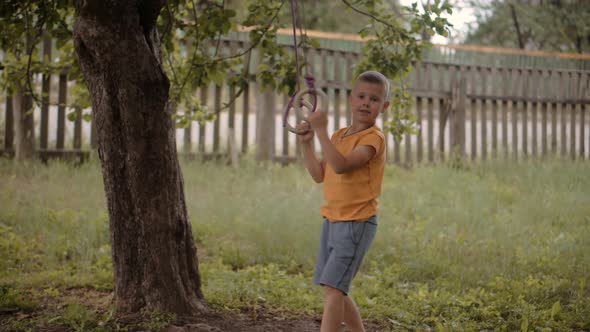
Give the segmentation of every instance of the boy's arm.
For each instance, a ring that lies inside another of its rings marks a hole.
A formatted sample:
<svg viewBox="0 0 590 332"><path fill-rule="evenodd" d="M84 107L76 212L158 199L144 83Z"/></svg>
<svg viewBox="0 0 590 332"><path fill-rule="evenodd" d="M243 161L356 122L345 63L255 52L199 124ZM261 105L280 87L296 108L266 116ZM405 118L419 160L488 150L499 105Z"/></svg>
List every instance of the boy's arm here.
<svg viewBox="0 0 590 332"><path fill-rule="evenodd" d="M339 152L332 142L327 132L327 115L323 112L315 112L310 115L309 120L317 135L322 148L322 150L325 161L330 164L336 174L343 174L354 170L364 165L375 155L376 151L374 147L369 145L359 145L345 156Z"/></svg>
<svg viewBox="0 0 590 332"><path fill-rule="evenodd" d="M299 136L299 142L300 140L304 164L308 172L316 183L320 183L323 182L324 176L324 172L325 162L318 160L315 154L314 142L313 141L314 134L310 127L308 123L303 123L297 127L309 129L307 133Z"/></svg>
<svg viewBox="0 0 590 332"><path fill-rule="evenodd" d="M324 128L317 131L318 138L320 142L325 160L330 164L336 174L341 174L350 172L364 165L375 155L376 151L374 147L369 145L359 145L356 147L349 153L345 156L338 151L330 139L325 128Z"/></svg>

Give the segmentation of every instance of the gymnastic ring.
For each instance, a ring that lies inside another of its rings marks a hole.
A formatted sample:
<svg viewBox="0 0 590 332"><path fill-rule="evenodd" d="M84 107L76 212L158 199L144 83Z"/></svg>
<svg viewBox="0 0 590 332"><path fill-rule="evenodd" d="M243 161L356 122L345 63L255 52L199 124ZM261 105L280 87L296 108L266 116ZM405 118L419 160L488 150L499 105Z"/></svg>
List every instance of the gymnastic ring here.
<svg viewBox="0 0 590 332"><path fill-rule="evenodd" d="M312 112L318 110L321 112L327 112L327 97L325 93L320 89L313 89L309 88L309 89L299 91L294 97L292 105L296 113L302 120L307 121L308 117L304 112L302 108L305 107ZM287 129L291 132L300 135L306 134L307 130L298 130L287 123ZM302 98L304 96L308 94L312 94L315 98L315 105L313 105L308 101Z"/></svg>
<svg viewBox="0 0 590 332"><path fill-rule="evenodd" d="M298 128L292 126L287 122L286 121L285 126L290 132L300 135L304 135L309 130L304 130L296 129ZM293 109L294 107L296 111L299 116L303 121L307 121L307 116L306 116L300 112L302 112L299 108L295 108L295 106L292 106ZM305 100L301 100L299 104L303 103L303 107L304 106L311 110L313 106L310 101Z"/></svg>

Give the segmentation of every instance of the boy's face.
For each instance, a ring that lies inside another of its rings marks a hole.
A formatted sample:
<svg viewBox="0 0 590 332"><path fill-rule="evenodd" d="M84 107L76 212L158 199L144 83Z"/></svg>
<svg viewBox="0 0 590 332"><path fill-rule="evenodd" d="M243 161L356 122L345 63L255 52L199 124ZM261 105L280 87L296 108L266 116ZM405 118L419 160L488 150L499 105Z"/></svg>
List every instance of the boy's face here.
<svg viewBox="0 0 590 332"><path fill-rule="evenodd" d="M386 94L385 87L381 84L362 81L358 81L351 93L350 100L352 112L353 123L356 122L371 126L374 124L378 116L386 110L389 105L389 101L385 100Z"/></svg>

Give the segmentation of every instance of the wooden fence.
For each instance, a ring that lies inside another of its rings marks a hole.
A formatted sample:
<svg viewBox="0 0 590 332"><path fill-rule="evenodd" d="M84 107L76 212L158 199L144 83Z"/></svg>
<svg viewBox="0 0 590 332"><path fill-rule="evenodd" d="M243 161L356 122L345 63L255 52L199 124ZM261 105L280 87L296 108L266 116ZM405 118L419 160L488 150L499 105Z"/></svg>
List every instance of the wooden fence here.
<svg viewBox="0 0 590 332"><path fill-rule="evenodd" d="M589 120L586 113L590 100L590 71L464 65L430 62L417 63L407 84L415 100L413 111L419 128L418 135L406 135L402 142L394 142L392 135L388 135L388 158L393 162L406 165L447 159L452 155L471 159L508 158L544 158L552 155L578 159L589 159L590 133ZM287 132L282 126L282 111L289 98L271 91L264 91L253 81L239 98L226 109L222 110L223 104L235 99L236 89L223 85L204 88L197 92L201 102L218 115L214 121L205 123L192 122L189 127L177 129L177 144L181 152L194 156L206 157L226 155L232 150L247 153L255 143L258 153L267 158L285 162L298 159L299 151L295 135ZM34 110L38 152L45 158L54 156L83 155L95 146L95 137L91 122L84 122L79 115L74 122L66 120L68 112L87 113L91 110L68 110L68 81L66 71L58 74L35 77L36 86L40 87L43 98L42 105ZM308 53L317 85L329 95L330 131L350 124L351 112L347 99L350 92L354 64L361 58L359 52L322 48ZM12 98L7 95L0 108L0 122L4 132L2 146L5 152L14 151ZM224 41L224 47L233 53L247 48L246 41ZM382 125L392 114L386 114L377 123ZM251 64L253 69L257 64L255 55ZM293 114L289 121L295 122Z"/></svg>

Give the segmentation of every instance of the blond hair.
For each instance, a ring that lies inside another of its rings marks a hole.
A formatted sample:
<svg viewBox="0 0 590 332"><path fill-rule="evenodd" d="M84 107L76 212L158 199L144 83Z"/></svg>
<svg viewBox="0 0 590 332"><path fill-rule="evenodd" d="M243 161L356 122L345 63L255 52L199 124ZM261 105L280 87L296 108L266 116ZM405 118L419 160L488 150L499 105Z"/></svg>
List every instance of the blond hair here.
<svg viewBox="0 0 590 332"><path fill-rule="evenodd" d="M390 84L389 80L382 74L380 72L369 70L371 71L366 71L362 73L357 77L356 82L361 81L370 83L374 83L381 84L385 89L386 96L385 100L387 101L389 100Z"/></svg>

